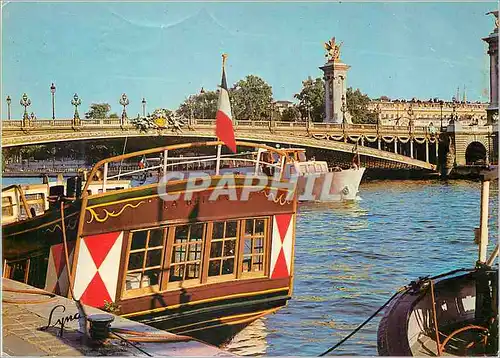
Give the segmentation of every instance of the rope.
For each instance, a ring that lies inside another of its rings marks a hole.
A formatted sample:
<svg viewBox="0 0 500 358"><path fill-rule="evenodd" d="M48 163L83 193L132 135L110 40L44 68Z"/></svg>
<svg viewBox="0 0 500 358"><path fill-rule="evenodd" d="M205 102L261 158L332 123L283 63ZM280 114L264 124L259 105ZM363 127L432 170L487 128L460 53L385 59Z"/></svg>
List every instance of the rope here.
<svg viewBox="0 0 500 358"><path fill-rule="evenodd" d="M327 350L318 356L324 356L337 348L359 331L362 328L371 320L383 309L399 294L404 292L411 288L415 282L413 282L409 285L404 286L397 291L380 307L369 317L361 324L348 335L332 347ZM433 280L447 276L452 275L459 272L471 272L477 269L472 269L460 268L441 274L430 277L421 278L418 282L425 282L429 280Z"/></svg>
<svg viewBox="0 0 500 358"><path fill-rule="evenodd" d="M436 307L435 297L434 290L434 284L432 279L428 281L430 281L430 286L432 305L432 310L434 325L436 337L437 355L437 356L441 356L442 354L440 342L439 338L439 334L437 318Z"/></svg>
<svg viewBox="0 0 500 358"><path fill-rule="evenodd" d="M66 269L68 276L68 282L69 290L74 301L84 321L83 327L84 329L84 336L87 337L88 332L87 328L88 316L80 300L75 299L73 288L74 283L71 275L71 271L69 265L69 259L67 242L66 233L65 219L64 214L64 203L61 199L60 207L61 215L61 224L63 237L63 241L65 257Z"/></svg>
<svg viewBox="0 0 500 358"><path fill-rule="evenodd" d="M6 303L19 304L38 304L50 302L57 298L55 294L45 291L41 290L21 289L13 289L4 287L1 291L8 292L21 293L30 294L34 294L46 296L49 296L49 298L36 300L13 300L2 297L2 302Z"/></svg>
<svg viewBox="0 0 500 358"><path fill-rule="evenodd" d="M138 346L115 332L112 331L111 333L123 341L127 343L133 347L137 349L144 354L145 354L150 357L154 357L151 354L145 351L139 347Z"/></svg>
<svg viewBox="0 0 500 358"><path fill-rule="evenodd" d="M126 340L133 342L183 342L193 340L191 337L180 335L167 335L159 333L147 332L136 331L119 328L111 328L112 333L119 333L129 335L134 337L127 337Z"/></svg>
<svg viewBox="0 0 500 358"><path fill-rule="evenodd" d="M332 347L327 350L319 355L320 356L324 356L334 350L341 345L355 334L362 328L371 320L383 309L399 294L407 290L407 289L406 285L397 291L380 307L369 317L353 331Z"/></svg>

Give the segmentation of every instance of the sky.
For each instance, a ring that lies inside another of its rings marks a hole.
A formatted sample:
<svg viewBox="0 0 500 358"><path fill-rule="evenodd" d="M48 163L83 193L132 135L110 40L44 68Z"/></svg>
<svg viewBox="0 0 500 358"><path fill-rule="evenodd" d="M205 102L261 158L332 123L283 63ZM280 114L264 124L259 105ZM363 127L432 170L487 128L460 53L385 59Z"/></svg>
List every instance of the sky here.
<svg viewBox="0 0 500 358"><path fill-rule="evenodd" d="M221 53L228 53L227 76L229 86L250 74L258 75L272 86L275 100L291 100L301 88L303 79L322 76L321 67L325 62L323 43L335 36L338 41L343 41L341 59L351 67L347 76L347 86L359 89L373 98L385 95L391 98L450 98L465 86L469 100L488 101L489 81L489 59L483 39L494 29L493 17L484 15L498 5L494 2L412 3L390 2L386 3L262 2L52 2L3 2L2 10L2 119L7 117L6 96L10 94L12 118L20 118L24 109L18 102L25 91L33 103L28 110L34 111L38 119L52 117L50 86L53 81L56 86L56 118L71 118L73 113L71 99L76 92L81 99L80 113L87 111L91 103L109 102L113 112L120 113L119 98L125 92L131 101L127 109L130 117L141 112L141 99L146 98L148 112L160 107L175 109L191 94L198 93L202 87L213 91L221 81Z"/></svg>

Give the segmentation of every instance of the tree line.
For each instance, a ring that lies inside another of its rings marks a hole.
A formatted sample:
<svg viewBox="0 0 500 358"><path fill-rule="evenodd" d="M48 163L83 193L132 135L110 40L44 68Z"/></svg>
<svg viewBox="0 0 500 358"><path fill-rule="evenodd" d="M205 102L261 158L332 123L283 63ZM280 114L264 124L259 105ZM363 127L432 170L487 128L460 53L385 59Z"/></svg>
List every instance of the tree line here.
<svg viewBox="0 0 500 358"><path fill-rule="evenodd" d="M297 102L282 110L279 109L273 97L272 87L264 80L258 76L249 75L234 84L229 90L233 119L238 120L245 120L304 121L310 119L314 122L323 122L325 115L324 80L320 77L315 79L309 78L302 82L301 92L295 94L294 98ZM216 115L218 99L218 90L206 90L202 88L200 92L187 97L176 110L177 114L186 118L209 119L214 119ZM370 98L358 89L354 90L350 86L346 93L346 103L348 110L352 116L353 123L376 123L376 114L368 109ZM111 107L106 103L93 103L85 115L87 119L104 118L118 118L116 113L109 114Z"/></svg>

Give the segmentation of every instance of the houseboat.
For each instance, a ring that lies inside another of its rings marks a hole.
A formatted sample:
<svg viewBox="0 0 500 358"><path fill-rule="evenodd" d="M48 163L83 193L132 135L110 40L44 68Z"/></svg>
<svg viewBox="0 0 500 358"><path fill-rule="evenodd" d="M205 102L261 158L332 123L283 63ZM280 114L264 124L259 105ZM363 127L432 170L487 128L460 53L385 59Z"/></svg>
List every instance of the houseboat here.
<svg viewBox="0 0 500 358"><path fill-rule="evenodd" d="M258 144L237 142L239 153L229 154L221 141L173 145L126 154L102 160L93 167L84 185L75 184L50 188L48 208L2 224L3 238L4 277L15 279L60 295L71 297L86 305L111 310L125 317L179 334L192 336L213 344L222 344L251 322L286 305L292 294L294 262L295 221L297 205L296 194L288 191L285 170L289 156L281 150ZM110 190L108 184L119 177L107 169L121 161L144 162L150 156L154 164L120 172L120 179L130 178L141 173L157 173L147 177L156 179L154 183L147 181L135 186ZM217 153L201 161L209 181L203 187L181 176L171 180L164 180L168 175L181 169L199 165L200 158L191 159L186 153L198 151ZM260 158L265 151L280 159L272 166L278 180L268 180ZM235 168L230 172L233 160L254 164L253 177ZM16 189L25 213L31 211L20 186ZM2 211L12 210L7 201L2 200ZM101 189L97 192L88 189L95 185Z"/></svg>

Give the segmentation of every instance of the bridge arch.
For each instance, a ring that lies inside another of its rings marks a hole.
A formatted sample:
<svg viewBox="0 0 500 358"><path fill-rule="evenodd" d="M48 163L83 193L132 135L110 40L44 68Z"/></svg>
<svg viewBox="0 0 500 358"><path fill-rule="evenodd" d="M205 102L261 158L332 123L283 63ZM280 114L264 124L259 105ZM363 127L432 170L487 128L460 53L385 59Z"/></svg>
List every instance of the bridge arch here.
<svg viewBox="0 0 500 358"><path fill-rule="evenodd" d="M480 164L482 165L486 163L487 159L487 150L484 144L479 141L471 141L466 148L465 155L466 165Z"/></svg>

